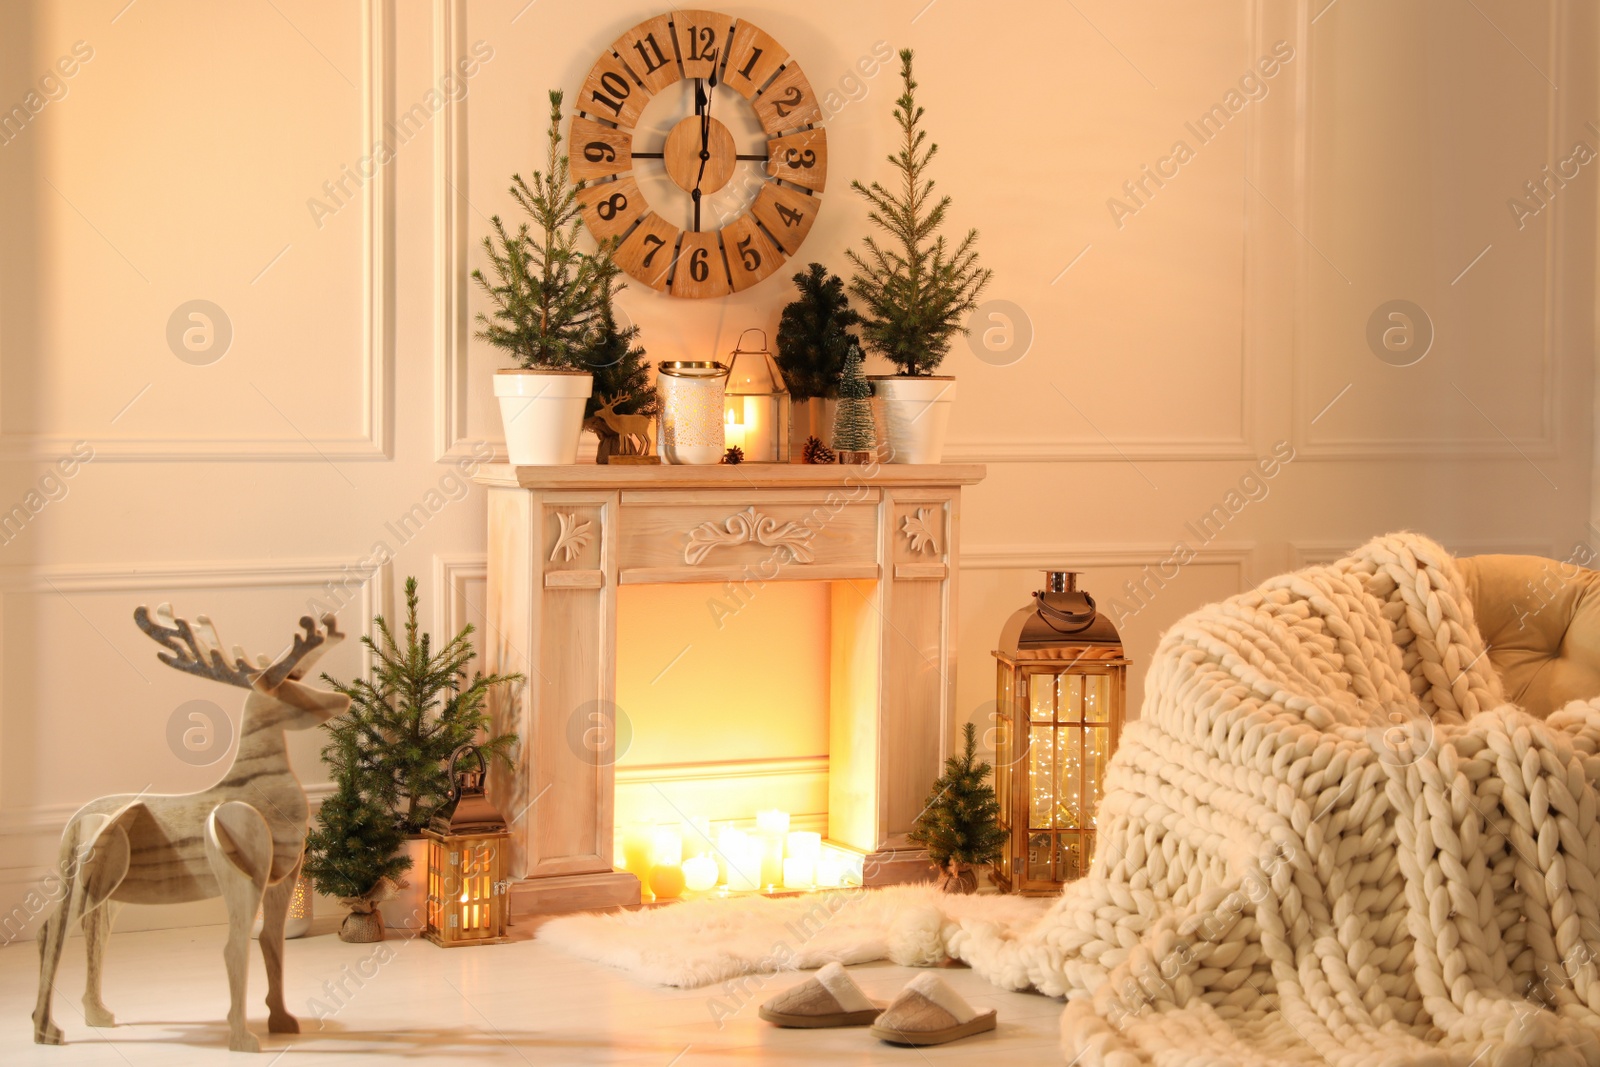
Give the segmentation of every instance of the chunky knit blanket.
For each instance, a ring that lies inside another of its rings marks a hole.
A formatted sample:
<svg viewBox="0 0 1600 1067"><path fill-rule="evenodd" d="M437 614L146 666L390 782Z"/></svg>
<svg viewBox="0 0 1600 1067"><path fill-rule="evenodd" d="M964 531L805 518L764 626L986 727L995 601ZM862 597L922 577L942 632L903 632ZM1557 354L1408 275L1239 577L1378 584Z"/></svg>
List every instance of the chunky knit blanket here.
<svg viewBox="0 0 1600 1067"><path fill-rule="evenodd" d="M1032 929L967 921L946 930L950 951L1004 986L1066 996L1061 1039L1067 1061L1080 1065L1449 1064L1469 1065L1600 1064L1600 844L1596 784L1600 777L1600 702L1576 703L1542 721L1505 702L1451 555L1423 536L1399 534L1376 539L1341 561L1296 572L1182 619L1164 636L1150 671L1142 717L1127 727L1107 774L1095 863Z"/></svg>

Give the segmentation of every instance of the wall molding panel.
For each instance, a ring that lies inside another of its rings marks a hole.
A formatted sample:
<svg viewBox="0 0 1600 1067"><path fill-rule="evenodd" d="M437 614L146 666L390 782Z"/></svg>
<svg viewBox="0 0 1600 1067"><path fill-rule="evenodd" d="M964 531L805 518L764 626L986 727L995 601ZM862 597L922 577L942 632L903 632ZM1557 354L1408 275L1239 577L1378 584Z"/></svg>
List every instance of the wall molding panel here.
<svg viewBox="0 0 1600 1067"><path fill-rule="evenodd" d="M396 287L395 163L391 160L362 185L362 401L360 434L348 437L317 438L179 437L122 437L93 433L0 433L0 460L52 461L71 452L76 441L91 440L97 462L184 462L382 461L392 459L395 415L394 380L394 308ZM395 47L394 0L359 0L362 23L361 138L367 146L382 138L393 120L397 56Z"/></svg>
<svg viewBox="0 0 1600 1067"><path fill-rule="evenodd" d="M0 594L94 594L150 591L153 600L173 590L304 588L319 590L329 582L348 583L352 573L344 561L317 559L279 560L253 560L127 564L123 565L54 565L0 570ZM360 579L358 596L339 613L349 641L372 633L372 618L378 614L391 615L393 565L385 562ZM58 836L78 804L0 808L0 837L49 834ZM362 670L371 670L371 655L363 650ZM352 611L360 611L360 620L351 620ZM80 804L93 798L98 792L83 797Z"/></svg>

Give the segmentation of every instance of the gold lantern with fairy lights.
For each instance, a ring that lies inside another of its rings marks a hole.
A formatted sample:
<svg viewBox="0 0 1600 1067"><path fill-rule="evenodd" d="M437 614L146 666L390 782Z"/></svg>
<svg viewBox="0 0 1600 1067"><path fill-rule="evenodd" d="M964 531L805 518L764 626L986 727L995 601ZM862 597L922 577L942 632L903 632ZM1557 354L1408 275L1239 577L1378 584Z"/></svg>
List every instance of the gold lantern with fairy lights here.
<svg viewBox="0 0 1600 1067"><path fill-rule="evenodd" d="M746 461L762 463L781 463L789 460L790 397L783 375L768 347L765 331L753 328L741 333L732 355L725 395L725 443L740 447ZM745 348L745 338L753 333L760 335L760 348Z"/></svg>
<svg viewBox="0 0 1600 1067"><path fill-rule="evenodd" d="M994 871L1001 890L1039 896L1058 893L1062 883L1086 874L1095 852L1097 819L1107 764L1116 747L1123 722L1127 664L1121 640L1112 621L1097 611L1093 598L1077 588L1076 572L1051 569L1032 603L1014 613L1002 631L997 658L997 727L995 786L1001 806L1001 821L1010 834L1006 852Z"/></svg>
<svg viewBox="0 0 1600 1067"><path fill-rule="evenodd" d="M510 837L506 821L485 796L483 785L487 767L480 749L469 745L455 750L448 770L453 785L452 802L432 819L423 836L428 840L427 901L427 939L443 947L504 943L509 917L509 883L506 875ZM475 758L477 768L458 772L457 765L464 755Z"/></svg>

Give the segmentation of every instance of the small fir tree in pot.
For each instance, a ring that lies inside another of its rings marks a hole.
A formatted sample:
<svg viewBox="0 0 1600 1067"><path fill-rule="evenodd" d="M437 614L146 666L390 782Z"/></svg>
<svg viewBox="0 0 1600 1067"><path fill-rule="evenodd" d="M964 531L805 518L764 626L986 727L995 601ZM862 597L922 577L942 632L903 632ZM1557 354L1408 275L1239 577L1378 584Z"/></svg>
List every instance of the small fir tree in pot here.
<svg viewBox="0 0 1600 1067"><path fill-rule="evenodd" d="M307 847L307 872L321 892L341 896L354 913L364 910L356 898L367 898L368 913L405 888L410 892L384 910L392 925L418 925L413 914L424 897L421 880L396 883L400 873L413 866L413 858L397 854L409 846L422 853L420 832L451 799L450 757L462 744L474 743L488 756L508 765L516 734L493 735L485 703L491 688L518 680L521 675L467 675L476 654L470 643L473 627L465 627L435 652L431 636L419 630L417 580L406 579L406 617L401 644L382 615L373 619L378 638L361 639L374 658L370 677L345 683L324 675L331 687L350 698L349 711L323 725L330 738L322 756L333 770L338 790L320 813ZM358 885L372 871L390 880L363 888ZM399 860L398 865L380 866L384 856Z"/></svg>
<svg viewBox="0 0 1600 1067"><path fill-rule="evenodd" d="M818 263L810 263L807 269L792 276L800 296L784 307L777 336L777 362L791 395L791 452L798 451L793 442L826 435L829 424L826 401L836 396L845 358L851 346L860 346L859 338L849 331L861 322L860 314L850 307L843 280Z"/></svg>
<svg viewBox="0 0 1600 1067"><path fill-rule="evenodd" d="M304 872L319 893L338 898L350 913L341 924L338 936L349 943L369 943L384 939L384 923L376 913L378 906L395 895L414 860L402 853L406 838L390 808L375 795L361 747L349 734L332 738L322 751L322 759L332 773L335 789L323 802L306 838Z"/></svg>
<svg viewBox="0 0 1600 1067"><path fill-rule="evenodd" d="M975 868L992 863L1002 856L1007 836L999 824L1000 804L989 778L992 769L989 763L977 759L974 723L964 725L964 753L950 756L908 838L926 847L931 861L940 869L939 888L948 893L972 893L978 885Z"/></svg>
<svg viewBox="0 0 1600 1067"><path fill-rule="evenodd" d="M971 229L953 248L939 232L945 220L952 198L933 196L935 184L925 173L938 148L921 128L924 109L916 105L912 50L901 50L903 92L895 101L894 116L904 138L900 150L887 158L898 173L898 187L892 190L875 181L868 187L854 180L851 187L869 203L869 219L884 235L883 243L868 234L860 250L846 253L856 270L849 288L864 308L862 334L870 348L894 364L900 375L874 379L885 398L890 448L896 462L938 462L954 388L954 379L928 380L947 354L955 336L967 333L966 321L993 274L978 264L977 229Z"/></svg>
<svg viewBox="0 0 1600 1067"><path fill-rule="evenodd" d="M373 620L379 639L361 638L373 657L372 677L347 684L328 679L334 687L351 698L350 711L326 726L337 740L346 737L361 751L378 797L394 811L399 828L406 835L418 835L450 800L453 787L448 771L450 756L464 744L475 744L488 760L501 760L507 767L518 736L512 733L489 736L491 722L485 704L491 688L520 680L520 674L486 676L466 673L476 654L469 640L475 629L469 624L435 652L430 634L419 631L417 580L409 576L405 583L406 617L402 646L381 614Z"/></svg>
<svg viewBox="0 0 1600 1067"><path fill-rule="evenodd" d="M535 171L531 183L514 173L509 193L531 221L510 232L497 214L490 219L492 233L482 240L494 278L475 268L470 275L490 301L491 311L477 314L479 339L505 351L518 365L517 369L497 372L495 382L512 463L573 463L592 380L583 356L590 347L609 296L606 281L614 245L603 241L595 253L586 253L577 247L582 225L577 195L584 183L571 181L568 158L560 150L563 93L551 91L547 171Z"/></svg>

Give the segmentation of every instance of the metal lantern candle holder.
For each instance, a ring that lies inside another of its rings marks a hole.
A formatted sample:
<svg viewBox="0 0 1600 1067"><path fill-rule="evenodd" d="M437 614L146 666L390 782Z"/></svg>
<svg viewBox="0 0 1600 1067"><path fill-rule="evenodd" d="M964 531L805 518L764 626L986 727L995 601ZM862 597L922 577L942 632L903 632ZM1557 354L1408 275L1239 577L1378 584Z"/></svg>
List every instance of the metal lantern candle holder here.
<svg viewBox="0 0 1600 1067"><path fill-rule="evenodd" d="M725 420L727 444L740 446L747 462L781 463L789 460L790 396L781 372L768 348L765 331L751 328L741 334L732 355L725 399ZM761 337L760 348L745 348L745 338L754 333Z"/></svg>
<svg viewBox="0 0 1600 1067"><path fill-rule="evenodd" d="M1127 660L1115 625L1097 610L1093 598L1077 588L1075 572L1052 569L1032 604L1015 612L1004 628L996 651L998 723L995 783L1010 841L994 875L1001 890L1029 895L1056 895L1063 884L1087 872L1095 852L1097 822L1106 766L1117 745L1124 718Z"/></svg>
<svg viewBox="0 0 1600 1067"><path fill-rule="evenodd" d="M509 885L506 872L510 838L506 821L485 796L482 785L488 768L480 749L469 745L458 749L451 757L449 772L453 785L453 802L433 818L423 835L428 841L428 889L426 938L443 947L496 944L508 940L506 933L509 917ZM465 754L475 758L478 768L458 773L457 764Z"/></svg>
<svg viewBox="0 0 1600 1067"><path fill-rule="evenodd" d="M662 400L660 420L659 450L666 462L674 464L715 464L721 462L725 448L724 437L724 393L730 369L721 363L704 361L669 361L658 364L657 388Z"/></svg>

